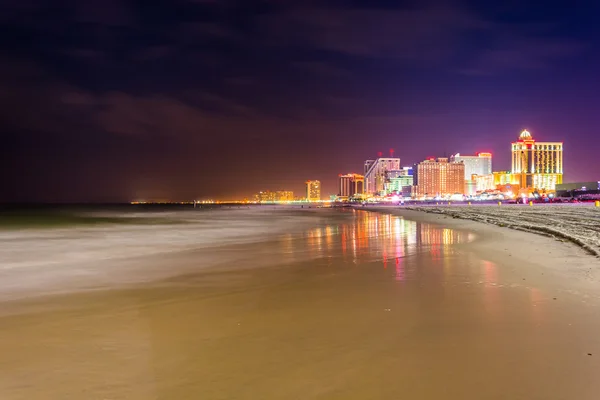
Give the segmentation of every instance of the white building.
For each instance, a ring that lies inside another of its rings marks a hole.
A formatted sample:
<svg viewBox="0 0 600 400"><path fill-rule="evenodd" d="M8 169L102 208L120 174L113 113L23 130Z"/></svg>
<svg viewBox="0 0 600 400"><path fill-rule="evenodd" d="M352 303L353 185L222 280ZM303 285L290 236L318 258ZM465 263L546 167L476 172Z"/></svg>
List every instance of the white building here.
<svg viewBox="0 0 600 400"><path fill-rule="evenodd" d="M478 153L477 155L471 156L464 156L457 154L451 157L451 161L459 162L463 162L465 166L465 180L472 180L472 175L476 175L480 176L492 174L492 153Z"/></svg>
<svg viewBox="0 0 600 400"><path fill-rule="evenodd" d="M388 175L389 171L400 170L400 158L377 158L379 159L365 161L364 188L366 194L378 194L385 190L385 184L389 179Z"/></svg>

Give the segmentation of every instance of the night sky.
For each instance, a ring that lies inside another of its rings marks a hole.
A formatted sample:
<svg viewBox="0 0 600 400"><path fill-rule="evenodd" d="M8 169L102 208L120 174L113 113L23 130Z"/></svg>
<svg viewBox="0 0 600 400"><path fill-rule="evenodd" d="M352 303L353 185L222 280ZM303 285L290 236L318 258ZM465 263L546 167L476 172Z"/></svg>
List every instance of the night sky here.
<svg viewBox="0 0 600 400"><path fill-rule="evenodd" d="M405 166L431 156L492 151L495 170L510 168L510 144L524 127L539 141L565 141L565 181L600 179L600 101L600 23L600 2L510 1L414 1L171 0L165 2L92 0L4 0L0 6L0 201L114 201L244 197L262 189L289 189L301 194L307 179L322 180L324 196L335 192L338 173L361 172L364 160L393 147Z"/></svg>

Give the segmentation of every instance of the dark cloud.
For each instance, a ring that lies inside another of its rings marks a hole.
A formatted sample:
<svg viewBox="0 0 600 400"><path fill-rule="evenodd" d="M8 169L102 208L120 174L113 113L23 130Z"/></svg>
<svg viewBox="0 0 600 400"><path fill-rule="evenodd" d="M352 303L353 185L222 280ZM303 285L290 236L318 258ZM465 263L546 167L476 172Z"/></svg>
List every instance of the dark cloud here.
<svg viewBox="0 0 600 400"><path fill-rule="evenodd" d="M52 166L56 173L45 179L30 175L31 194L53 181L63 189L63 198L100 198L100 188L126 200L136 193L170 193L174 197L205 195L243 195L267 186L287 185L298 192L306 178L320 178L331 191L338 171L357 170L368 155L393 146L407 162L445 151L471 152L492 142L493 150L512 139L511 132L535 121L540 130L562 131L591 100L562 120L553 120L557 110L572 105L573 87L586 86L576 79L595 78L597 37L590 34L587 16L575 8L561 14L548 5L543 11L522 2L485 7L460 1L395 2L381 1L177 0L164 4L123 1L5 1L0 7L0 32L6 40L0 42L0 119L5 137L2 159L9 169L27 168L34 147L36 162ZM68 172L74 164L103 184L92 193L85 174ZM61 181L61 172L71 177L72 186ZM453 137L467 140L453 146ZM585 177L585 171L572 169L573 173ZM498 139L499 131L509 136ZM240 181L242 171L249 177Z"/></svg>
<svg viewBox="0 0 600 400"><path fill-rule="evenodd" d="M130 26L136 24L136 17L132 9L127 2L116 0L90 0L82 1L72 0L66 4L74 9L73 17L76 22L107 25L116 27L123 26Z"/></svg>
<svg viewBox="0 0 600 400"><path fill-rule="evenodd" d="M325 78L348 78L352 77L352 72L347 69L342 68L334 65L330 63L319 61L294 61L291 65L295 67L318 75Z"/></svg>
<svg viewBox="0 0 600 400"><path fill-rule="evenodd" d="M378 9L316 8L312 9L295 10L277 14L264 16L260 21L265 30L265 36L269 36L275 45L303 44L326 50L354 56L392 58L423 61L447 56L449 47L455 46L463 33L489 30L491 24L465 11L446 8L383 10Z"/></svg>

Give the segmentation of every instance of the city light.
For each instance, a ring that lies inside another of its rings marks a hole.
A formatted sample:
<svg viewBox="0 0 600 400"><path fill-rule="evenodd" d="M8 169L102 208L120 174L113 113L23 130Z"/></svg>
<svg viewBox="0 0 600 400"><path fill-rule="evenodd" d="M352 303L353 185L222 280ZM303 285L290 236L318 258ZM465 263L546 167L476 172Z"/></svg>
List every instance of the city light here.
<svg viewBox="0 0 600 400"><path fill-rule="evenodd" d="M254 195L253 204L294 204L315 203L329 204L350 203L362 204L385 203L403 204L407 201L467 202L476 201L514 201L518 198L540 201L560 201L555 193L557 186L563 183L563 142L537 142L528 130L522 130L519 135L518 140L511 143L511 171L492 171L492 152L478 152L473 155L464 155L458 152L448 158L444 157L430 157L409 167L400 167L400 158L393 157L395 151L390 150L390 157L384 157L382 153L378 153L376 158L366 160L363 165L364 175L353 172L339 173L336 193L330 196L330 201L321 201L321 182L317 180L305 180L306 194L302 197L294 197L293 192L288 190L262 191ZM587 186L581 185L570 189L585 191Z"/></svg>

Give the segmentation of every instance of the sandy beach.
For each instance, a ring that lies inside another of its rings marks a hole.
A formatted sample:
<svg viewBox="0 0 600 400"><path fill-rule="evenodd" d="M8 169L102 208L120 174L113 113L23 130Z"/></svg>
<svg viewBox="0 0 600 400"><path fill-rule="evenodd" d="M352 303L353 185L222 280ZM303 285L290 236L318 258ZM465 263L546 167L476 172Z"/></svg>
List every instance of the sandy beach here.
<svg viewBox="0 0 600 400"><path fill-rule="evenodd" d="M298 233L272 235L261 241L230 243L208 250L184 250L104 262L111 273L132 265L149 265L153 271L170 270L169 274L154 274L151 281L105 279L102 286L85 284L43 296L5 299L0 320L0 396L3 400L29 399L512 399L597 399L600 392L600 298L599 261L572 244L496 226L394 208L373 212L345 210L342 218L323 209L323 223L309 224ZM207 254L222 261L206 269L198 266Z"/></svg>

